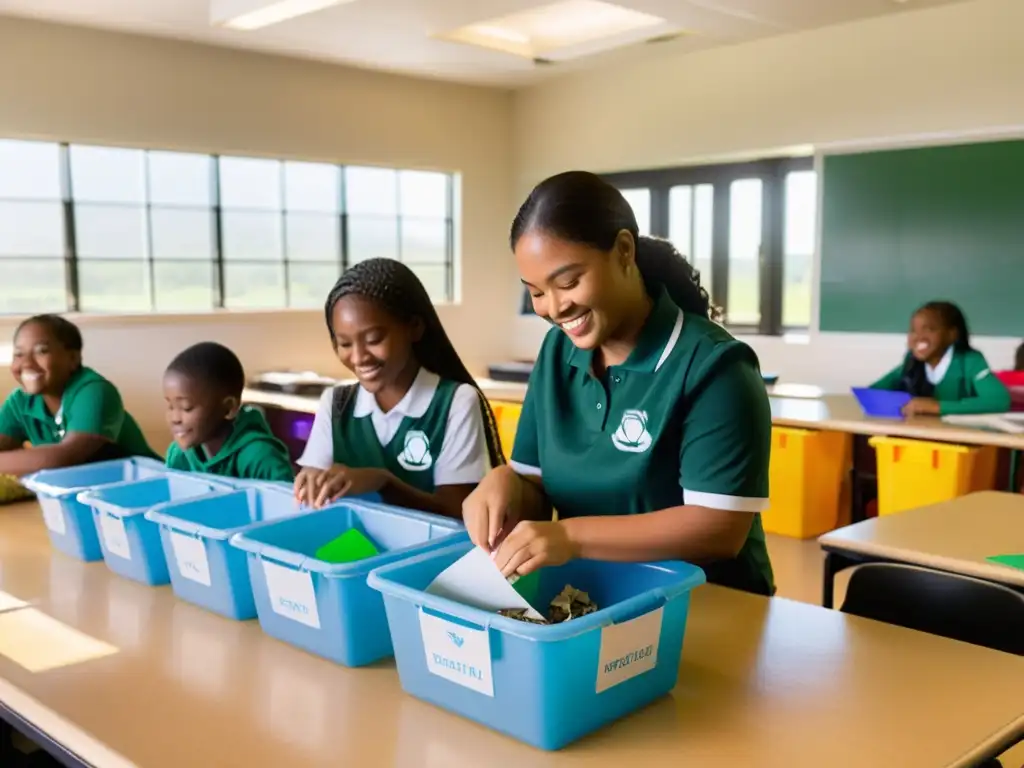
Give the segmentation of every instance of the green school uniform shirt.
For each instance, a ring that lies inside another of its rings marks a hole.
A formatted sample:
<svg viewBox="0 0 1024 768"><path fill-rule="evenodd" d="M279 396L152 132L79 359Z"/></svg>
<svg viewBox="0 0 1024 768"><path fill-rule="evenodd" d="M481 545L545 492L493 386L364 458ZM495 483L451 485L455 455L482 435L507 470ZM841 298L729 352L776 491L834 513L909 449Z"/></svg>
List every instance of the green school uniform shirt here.
<svg viewBox="0 0 1024 768"><path fill-rule="evenodd" d="M939 401L941 415L954 414L1006 413L1012 404L1009 391L997 377L993 375L983 354L975 349L960 350L950 347L943 359L928 375L934 386L933 398ZM904 369L910 356L909 351L903 363L872 384L870 388L895 391L900 389Z"/></svg>
<svg viewBox="0 0 1024 768"><path fill-rule="evenodd" d="M218 452L212 457L207 457L200 445L183 451L175 442L167 449L166 464L170 469L205 473L232 478L293 482L294 472L289 452L285 444L273 435L263 415L257 410L249 406L242 406L232 424L232 431Z"/></svg>
<svg viewBox="0 0 1024 768"><path fill-rule="evenodd" d="M709 581L762 594L774 593L774 581L759 512L767 506L771 426L770 408L755 352L708 318L684 314L662 289L632 353L624 363L609 368L601 380L592 375L592 352L578 349L560 329L552 329L545 339L530 380L512 452L512 466L522 474L538 475L559 517L641 514L688 504L751 514L749 537L736 559L702 564Z"/></svg>
<svg viewBox="0 0 1024 768"><path fill-rule="evenodd" d="M72 375L65 388L58 413L50 414L41 395L29 395L19 388L10 394L0 409L0 433L35 446L59 444L67 432L77 432L100 436L110 441L113 450L105 451L104 458L136 456L159 458L148 445L137 423L124 408L120 394L113 384L91 369L82 367Z"/></svg>
<svg viewBox="0 0 1024 768"><path fill-rule="evenodd" d="M355 413L359 394L353 393L341 410L337 406L343 395L340 387L335 390L335 405L332 410L334 463L356 468L383 468L403 482L426 493L435 493L436 487L434 468L444 445L450 409L459 383L439 378L429 404L421 416L405 415L394 435L386 445L382 445L375 431L370 413L360 416Z"/></svg>

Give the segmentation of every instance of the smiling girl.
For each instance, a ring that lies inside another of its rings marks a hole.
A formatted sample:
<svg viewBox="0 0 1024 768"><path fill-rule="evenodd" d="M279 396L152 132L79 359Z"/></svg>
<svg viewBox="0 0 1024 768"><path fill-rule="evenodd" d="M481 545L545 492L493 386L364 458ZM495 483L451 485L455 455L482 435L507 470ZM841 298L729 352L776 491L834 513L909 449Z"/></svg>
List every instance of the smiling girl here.
<svg viewBox="0 0 1024 768"><path fill-rule="evenodd" d="M141 456L158 458L147 444L136 422L125 410L119 393L112 383L82 364L83 341L79 328L57 315L41 315L26 319L15 332L11 370L19 388L11 393L0 409L0 474L22 476L44 469L68 466L107 459ZM23 448L26 442L33 448Z"/></svg>
<svg viewBox="0 0 1024 768"><path fill-rule="evenodd" d="M384 502L459 518L463 501L490 468L504 463L492 410L448 339L424 286L407 266L391 259L370 259L349 269L330 292L324 310L333 348L342 364L357 377L358 384L336 386L323 394L304 453L298 463L303 467L295 481L296 498L317 508L342 496L379 492Z"/></svg>

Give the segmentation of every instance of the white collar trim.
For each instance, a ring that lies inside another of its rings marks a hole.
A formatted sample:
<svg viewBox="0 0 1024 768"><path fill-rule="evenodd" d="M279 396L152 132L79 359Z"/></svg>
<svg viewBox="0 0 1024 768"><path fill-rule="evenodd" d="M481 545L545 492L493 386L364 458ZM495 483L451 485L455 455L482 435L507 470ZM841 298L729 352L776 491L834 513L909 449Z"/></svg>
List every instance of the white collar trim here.
<svg viewBox="0 0 1024 768"><path fill-rule="evenodd" d="M409 389L396 406L386 414L380 408L374 396L360 385L356 397L353 414L357 418L362 418L372 414L379 416L388 416L394 412L412 418L420 418L425 414L431 403L440 380L438 376L421 366L417 375Z"/></svg>
<svg viewBox="0 0 1024 768"><path fill-rule="evenodd" d="M954 355L954 347L950 345L940 361L934 368L926 363L925 366L925 371L927 379L932 385L936 385L942 381L950 366Z"/></svg>

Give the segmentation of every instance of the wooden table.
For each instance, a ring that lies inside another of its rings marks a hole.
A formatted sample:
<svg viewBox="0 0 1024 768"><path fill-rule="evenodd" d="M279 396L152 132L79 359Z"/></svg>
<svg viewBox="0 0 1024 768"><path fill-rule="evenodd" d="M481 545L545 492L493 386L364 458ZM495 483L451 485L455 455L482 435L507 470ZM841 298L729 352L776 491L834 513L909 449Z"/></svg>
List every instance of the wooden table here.
<svg viewBox="0 0 1024 768"><path fill-rule="evenodd" d="M1024 495L990 491L970 494L947 502L863 521L822 535L818 540L826 554L823 579L822 602L825 607L832 607L835 574L841 570L864 562L890 562L911 564L988 580L1024 590L1024 572L986 561L987 556L1024 553Z"/></svg>
<svg viewBox="0 0 1024 768"><path fill-rule="evenodd" d="M451 768L456 765L544 768L639 765L750 766L773 768L826 764L834 768L969 766L998 753L1024 735L1024 659L782 599L769 599L706 585L695 591L677 688L671 696L557 753L544 753L403 694L392 661L358 669L342 668L265 636L256 622L232 622L175 599L169 587L151 588L113 576L102 563L84 564L51 550L34 504L0 510L0 589L33 605L5 610L8 620L25 611L38 611L116 649L104 657L36 674L0 655L0 712L24 728L45 734L68 764L88 763L96 768L178 768L185 765L250 768L290 765L374 768Z"/></svg>

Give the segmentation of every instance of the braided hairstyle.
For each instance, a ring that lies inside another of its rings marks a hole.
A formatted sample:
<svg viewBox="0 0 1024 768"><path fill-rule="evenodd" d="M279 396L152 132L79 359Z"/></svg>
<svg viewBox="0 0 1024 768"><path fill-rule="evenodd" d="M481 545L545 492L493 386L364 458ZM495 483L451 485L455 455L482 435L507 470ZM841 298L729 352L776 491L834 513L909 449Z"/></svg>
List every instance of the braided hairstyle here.
<svg viewBox="0 0 1024 768"><path fill-rule="evenodd" d="M510 244L513 250L521 237L529 231L540 230L567 241L587 245L604 252L612 250L620 233L624 230L630 232L635 244L635 260L649 295L662 286L676 305L685 312L705 316L716 321L721 318L721 310L712 304L706 288L701 285L699 272L668 240L640 235L634 211L619 190L595 174L581 171L570 171L550 177L535 187L519 210L513 222L510 235Z"/></svg>
<svg viewBox="0 0 1024 768"><path fill-rule="evenodd" d="M931 301L915 310L914 315L927 311L936 313L945 327L955 329L958 333L953 345L955 351L964 352L972 349L969 331L965 317L961 309L954 303L947 301ZM912 353L907 353L900 381L899 388L915 397L934 397L934 385L928 381L924 362L917 359Z"/></svg>
<svg viewBox="0 0 1024 768"><path fill-rule="evenodd" d="M325 318L332 344L337 347L332 325L333 312L339 300L352 294L372 300L398 320L407 323L418 317L423 323L424 331L420 339L413 344L413 354L420 365L444 379L470 385L477 391L485 428L485 437L491 466L496 467L505 463L495 417L489 403L462 361L446 333L432 301L421 281L407 265L392 259L374 258L359 263L347 270L339 279L330 292L325 304ZM335 403L336 412L340 413L355 395L356 387L350 387L340 391Z"/></svg>

